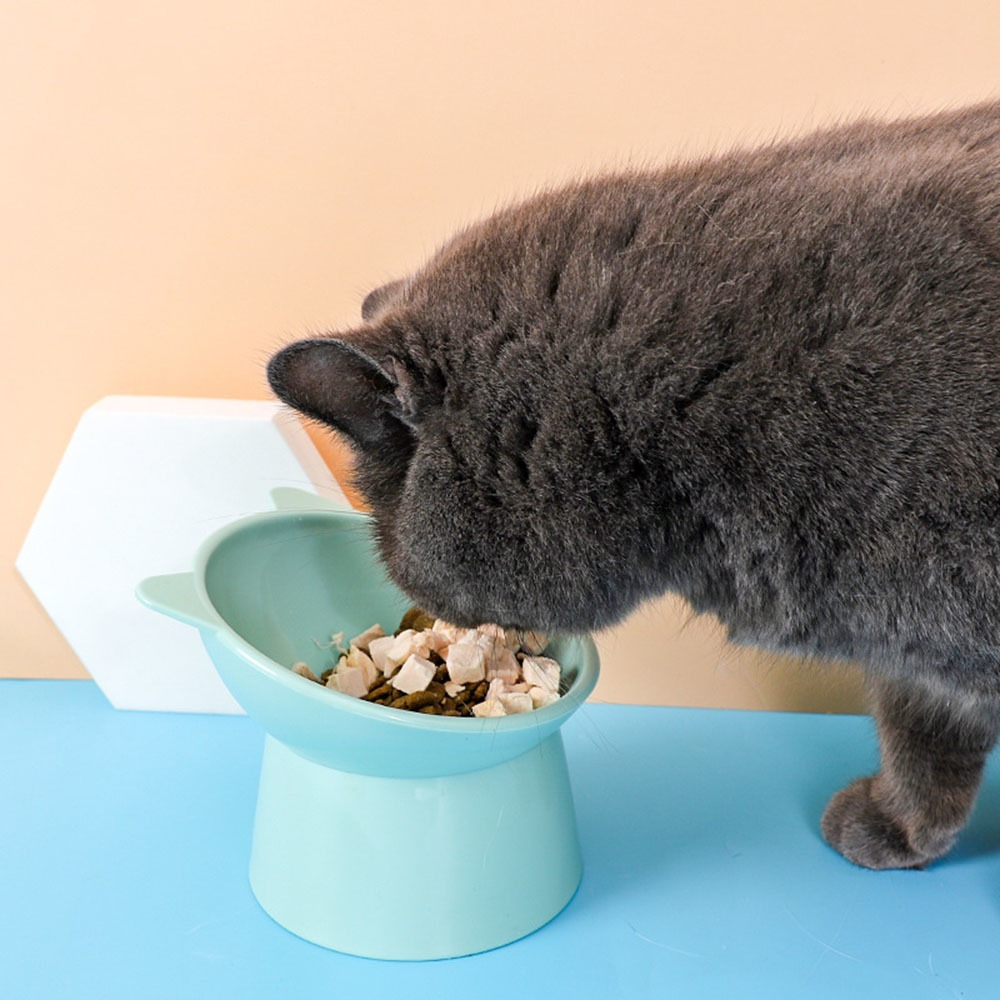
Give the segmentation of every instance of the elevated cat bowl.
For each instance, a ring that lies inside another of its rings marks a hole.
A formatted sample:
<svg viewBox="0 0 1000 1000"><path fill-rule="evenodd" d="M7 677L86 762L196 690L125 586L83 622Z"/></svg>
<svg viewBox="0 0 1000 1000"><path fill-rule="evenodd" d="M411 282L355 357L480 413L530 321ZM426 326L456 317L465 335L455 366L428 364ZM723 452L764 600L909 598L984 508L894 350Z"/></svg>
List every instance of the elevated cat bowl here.
<svg viewBox="0 0 1000 1000"><path fill-rule="evenodd" d="M199 546L193 572L145 579L137 594L146 605L196 627L223 681L240 704L266 731L250 866L250 884L261 906L280 924L303 938L339 951L382 959L434 959L475 953L508 943L542 926L569 902L581 878L581 858L560 726L580 706L596 684L599 657L589 638L560 637L549 650L561 662L569 690L553 705L522 715L483 719L427 716L378 706L324 688L291 672L288 665L303 659L318 674L330 664L330 652L319 645L339 630L354 636L376 621L391 631L409 604L380 568L365 515L343 510L298 510L258 514L228 525Z"/></svg>

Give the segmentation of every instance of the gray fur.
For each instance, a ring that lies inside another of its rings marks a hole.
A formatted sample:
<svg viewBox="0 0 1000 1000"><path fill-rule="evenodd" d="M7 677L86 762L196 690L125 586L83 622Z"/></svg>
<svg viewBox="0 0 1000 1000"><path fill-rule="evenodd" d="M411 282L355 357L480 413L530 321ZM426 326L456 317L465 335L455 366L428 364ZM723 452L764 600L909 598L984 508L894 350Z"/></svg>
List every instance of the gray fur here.
<svg viewBox="0 0 1000 1000"><path fill-rule="evenodd" d="M605 176L541 194L460 232L412 276L367 297L362 327L289 347L273 358L268 371L274 391L289 404L347 434L357 447L357 484L370 503L385 564L402 588L429 611L465 625L487 621L546 630L589 630L617 622L645 599L671 589L724 622L734 642L866 664L875 684L883 747L894 746L899 773L881 781L897 791L912 778L891 734L946 712L958 743L974 730L979 767L962 766L965 812L937 815L941 776L908 819L863 788L831 808L823 832L848 857L872 867L923 864L944 850L972 803L982 766L983 718L995 719L1000 693L1000 103L893 124L861 122L789 142L655 171ZM858 828L872 843L857 849Z"/></svg>

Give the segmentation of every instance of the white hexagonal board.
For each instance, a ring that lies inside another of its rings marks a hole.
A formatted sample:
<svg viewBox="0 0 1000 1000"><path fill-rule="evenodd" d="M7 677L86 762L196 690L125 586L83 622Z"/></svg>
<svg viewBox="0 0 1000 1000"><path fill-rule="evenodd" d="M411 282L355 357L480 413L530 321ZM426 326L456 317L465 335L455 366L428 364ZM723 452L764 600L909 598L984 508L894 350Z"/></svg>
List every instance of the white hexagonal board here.
<svg viewBox="0 0 1000 1000"><path fill-rule="evenodd" d="M279 487L296 487L318 494L317 506L350 506L338 484L293 414L274 402L117 396L105 398L83 414L17 558L17 568L113 706L127 709L232 713L243 712L217 675L196 630L141 606L134 594L137 583L146 576L190 570L197 547L211 533L236 518L272 508L270 492Z"/></svg>

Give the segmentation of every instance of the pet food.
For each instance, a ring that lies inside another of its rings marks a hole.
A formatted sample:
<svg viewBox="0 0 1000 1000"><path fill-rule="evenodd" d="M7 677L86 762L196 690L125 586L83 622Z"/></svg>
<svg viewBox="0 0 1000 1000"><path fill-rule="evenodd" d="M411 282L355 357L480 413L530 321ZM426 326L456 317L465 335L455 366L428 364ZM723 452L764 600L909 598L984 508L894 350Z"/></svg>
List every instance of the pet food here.
<svg viewBox="0 0 1000 1000"><path fill-rule="evenodd" d="M407 611L395 632L388 636L377 623L345 644L343 634L334 635L329 647L338 651L336 663L319 677L304 661L293 664L292 672L345 694L396 709L448 716L498 717L532 711L552 703L560 697L561 668L557 661L543 655L548 639L540 633L516 631L489 624L468 630L429 616L417 607Z"/></svg>

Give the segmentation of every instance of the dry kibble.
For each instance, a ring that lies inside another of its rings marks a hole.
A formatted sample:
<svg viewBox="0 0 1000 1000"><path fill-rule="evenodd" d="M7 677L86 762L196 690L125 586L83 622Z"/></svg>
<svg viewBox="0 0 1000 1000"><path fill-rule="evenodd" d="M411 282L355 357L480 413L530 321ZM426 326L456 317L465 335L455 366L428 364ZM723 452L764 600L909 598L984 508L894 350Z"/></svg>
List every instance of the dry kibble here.
<svg viewBox="0 0 1000 1000"><path fill-rule="evenodd" d="M412 607L404 615L399 625L399 631L409 630L422 631L433 628L434 620L421 609L417 607Z"/></svg>
<svg viewBox="0 0 1000 1000"><path fill-rule="evenodd" d="M388 636L378 623L365 630L344 646L343 632L336 634L330 644L322 644L338 653L336 665L322 672L322 679L302 660L290 668L305 678L361 700L401 710L452 717L490 718L527 712L547 706L558 699L561 674L558 661L541 655L549 640L539 633L524 633L489 624L469 629L431 618L419 609L409 610L394 633Z"/></svg>
<svg viewBox="0 0 1000 1000"><path fill-rule="evenodd" d="M389 707L397 708L406 710L417 711L425 707L435 704L435 696L431 693L427 691L417 691L405 694L389 702Z"/></svg>
<svg viewBox="0 0 1000 1000"><path fill-rule="evenodd" d="M395 691L390 681L387 681L369 691L367 695L361 696L367 700L378 700L383 698L394 697Z"/></svg>

